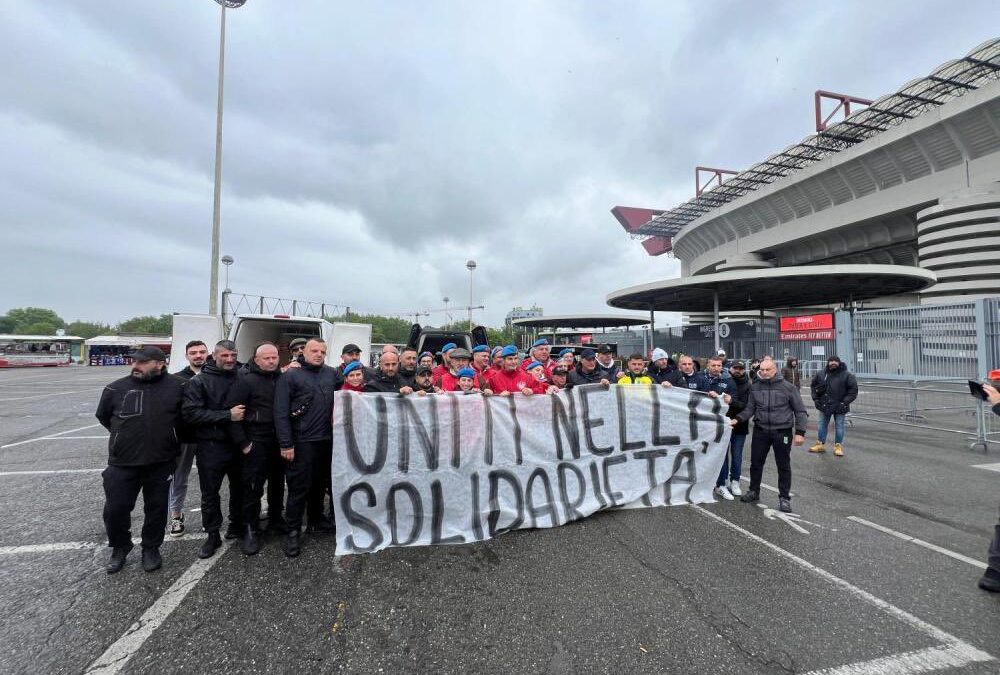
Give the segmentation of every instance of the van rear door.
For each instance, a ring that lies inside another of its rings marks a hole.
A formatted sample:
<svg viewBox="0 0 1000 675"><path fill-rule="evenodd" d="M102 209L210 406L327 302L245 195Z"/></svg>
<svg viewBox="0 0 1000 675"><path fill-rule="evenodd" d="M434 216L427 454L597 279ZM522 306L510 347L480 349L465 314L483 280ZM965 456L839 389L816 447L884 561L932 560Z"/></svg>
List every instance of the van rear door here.
<svg viewBox="0 0 1000 675"><path fill-rule="evenodd" d="M168 366L168 373L175 373L181 371L188 365L184 353L186 344L191 341L199 340L205 343L210 353L217 342L222 339L222 324L219 316L204 314L190 314L174 313L173 318L173 324L170 362Z"/></svg>
<svg viewBox="0 0 1000 675"><path fill-rule="evenodd" d="M338 322L333 324L326 323L324 330L329 330L329 337L325 338L328 346L327 363L333 366L340 365L342 349L348 344L356 344L361 350L361 364L370 363L372 326L368 324Z"/></svg>

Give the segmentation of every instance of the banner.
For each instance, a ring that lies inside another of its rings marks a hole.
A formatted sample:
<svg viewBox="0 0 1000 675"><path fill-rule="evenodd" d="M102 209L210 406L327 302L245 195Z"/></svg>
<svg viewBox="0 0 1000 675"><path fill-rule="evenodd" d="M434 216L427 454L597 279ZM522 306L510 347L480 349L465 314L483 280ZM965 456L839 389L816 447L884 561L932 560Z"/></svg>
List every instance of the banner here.
<svg viewBox="0 0 1000 675"><path fill-rule="evenodd" d="M372 552L386 547L465 543L489 539L508 530L559 526L605 509L713 502L712 491L729 443L730 429L722 401L694 391L651 385L606 386L594 383L551 395L492 397L451 393L424 396L338 392L334 401L332 495L337 527L337 554Z"/></svg>
<svg viewBox="0 0 1000 675"><path fill-rule="evenodd" d="M720 338L738 340L755 338L757 334L757 320L747 320L745 321L733 321L720 323L719 328ZM707 339L712 338L715 330L714 324L710 325L691 325L682 327L682 339L688 340Z"/></svg>

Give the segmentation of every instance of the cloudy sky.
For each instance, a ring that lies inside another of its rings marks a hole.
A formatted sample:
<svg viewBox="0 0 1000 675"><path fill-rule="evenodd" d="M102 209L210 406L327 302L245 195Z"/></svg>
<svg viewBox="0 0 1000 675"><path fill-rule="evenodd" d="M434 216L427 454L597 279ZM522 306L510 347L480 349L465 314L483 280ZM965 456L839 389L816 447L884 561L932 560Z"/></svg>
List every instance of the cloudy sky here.
<svg viewBox="0 0 1000 675"><path fill-rule="evenodd" d="M442 296L468 301L467 258L478 260L476 303L486 303L486 321L497 325L512 306L538 303L549 313L606 311L605 294L623 286L679 274L674 260L648 257L608 214L615 204L667 209L692 196L695 164L742 169L809 134L813 123L812 92L821 88L875 98L992 38L1000 23L998 2L678 2L338 2L334 0L250 0L243 9L228 12L222 252L234 256L233 290L351 305L356 310L388 313L441 307ZM213 1L0 0L0 203L0 310L27 305L54 307L64 318L114 321L140 314L207 310L212 201L219 10Z"/></svg>

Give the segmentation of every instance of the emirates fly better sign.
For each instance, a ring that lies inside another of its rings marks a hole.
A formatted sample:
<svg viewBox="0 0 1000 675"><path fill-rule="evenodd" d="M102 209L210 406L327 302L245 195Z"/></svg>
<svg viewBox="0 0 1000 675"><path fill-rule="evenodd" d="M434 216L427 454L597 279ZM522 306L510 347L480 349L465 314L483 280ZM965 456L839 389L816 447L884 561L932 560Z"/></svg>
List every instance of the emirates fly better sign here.
<svg viewBox="0 0 1000 675"><path fill-rule="evenodd" d="M420 397L338 391L334 404L333 500L336 517L338 554L373 552L386 547L466 543L484 540L513 529L557 527L605 509L713 502L712 491L729 443L730 431L722 401L686 389L646 385L606 386L594 383L551 395L492 397L447 393Z"/></svg>
<svg viewBox="0 0 1000 675"><path fill-rule="evenodd" d="M793 316L785 316L780 318L780 340L795 341L807 341L830 340L835 339L834 324L834 315L830 313Z"/></svg>

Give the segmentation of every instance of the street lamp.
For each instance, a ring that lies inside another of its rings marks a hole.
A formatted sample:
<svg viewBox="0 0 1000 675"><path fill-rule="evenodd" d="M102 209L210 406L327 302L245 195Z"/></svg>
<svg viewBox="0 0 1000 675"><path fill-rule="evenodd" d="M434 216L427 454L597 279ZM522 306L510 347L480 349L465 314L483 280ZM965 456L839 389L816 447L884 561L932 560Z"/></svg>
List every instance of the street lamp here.
<svg viewBox="0 0 1000 675"><path fill-rule="evenodd" d="M227 8L234 9L241 7L245 4L246 0L215 0L221 7L220 47L219 64L216 137L214 191L211 266L210 291L209 314L218 315L218 269L220 249L221 227L220 217L221 213L222 144L223 123L225 32L225 17Z"/></svg>
<svg viewBox="0 0 1000 675"><path fill-rule="evenodd" d="M473 325L472 319L473 305L473 272L477 267L477 263L471 259L466 262L466 267L469 271L470 275L469 290L469 298L468 315L469 329L471 332Z"/></svg>
<svg viewBox="0 0 1000 675"><path fill-rule="evenodd" d="M445 313L446 325L449 320L448 305L449 301L450 301L449 297L445 296L443 300L445 307L444 306Z"/></svg>
<svg viewBox="0 0 1000 675"><path fill-rule="evenodd" d="M231 290L229 284L229 268L234 262L234 257L227 255L223 255L220 262L225 266L226 272L226 283L224 291L228 293L232 291Z"/></svg>

